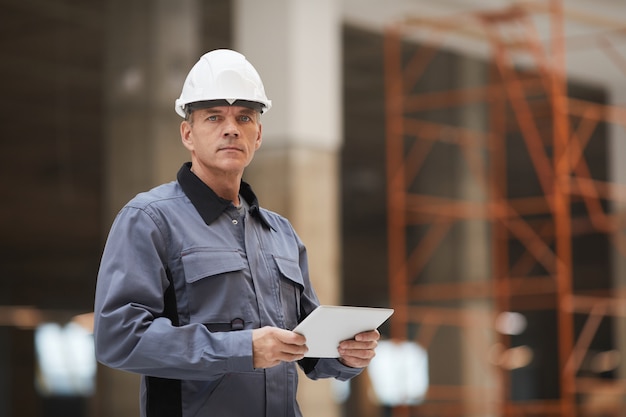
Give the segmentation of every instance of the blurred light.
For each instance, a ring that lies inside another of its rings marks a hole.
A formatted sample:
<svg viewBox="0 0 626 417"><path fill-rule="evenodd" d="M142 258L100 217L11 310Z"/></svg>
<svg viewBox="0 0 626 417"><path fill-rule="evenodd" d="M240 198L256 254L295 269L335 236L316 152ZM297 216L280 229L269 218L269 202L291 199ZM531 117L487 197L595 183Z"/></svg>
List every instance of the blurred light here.
<svg viewBox="0 0 626 417"><path fill-rule="evenodd" d="M418 404L423 401L427 391L429 382L428 371L428 359L426 351L419 345L413 342L380 341L376 350L376 354L368 367L368 371L376 396L380 403L389 406Z"/></svg>
<svg viewBox="0 0 626 417"><path fill-rule="evenodd" d="M41 311L33 307L27 306L0 306L0 326L14 326L23 329L34 329L42 320L42 315Z"/></svg>
<svg viewBox="0 0 626 417"><path fill-rule="evenodd" d="M506 349L503 344L497 343L490 348L488 355L488 360L493 364L508 370L520 369L527 366L531 363L534 356L533 350L529 347L525 345Z"/></svg>
<svg viewBox="0 0 626 417"><path fill-rule="evenodd" d="M134 68L128 68L123 74L121 80L121 84L124 91L128 93L137 93L143 86L144 82L144 78L142 73L139 68L132 67Z"/></svg>
<svg viewBox="0 0 626 417"><path fill-rule="evenodd" d="M90 313L86 313L74 316L71 321L76 324L80 326L84 329L89 333L93 333L94 327L94 313L92 312Z"/></svg>
<svg viewBox="0 0 626 417"><path fill-rule="evenodd" d="M45 395L74 396L87 396L93 393L96 368L94 349L93 335L78 324L71 322L64 326L52 323L42 324L35 329L35 348L39 369L39 373L36 379L36 385L41 394Z"/></svg>
<svg viewBox="0 0 626 417"><path fill-rule="evenodd" d="M591 360L590 367L593 372L598 373L608 372L616 369L620 365L621 361L621 355L619 351L615 350L610 350L595 354Z"/></svg>
<svg viewBox="0 0 626 417"><path fill-rule="evenodd" d="M502 334L511 335L518 335L523 333L527 326L527 321L525 317L521 314L516 312L503 312L498 315L496 319L495 326L496 330Z"/></svg>
<svg viewBox="0 0 626 417"><path fill-rule="evenodd" d="M340 404L345 402L349 398L351 390L350 381L342 381L335 379L331 379L331 387L333 395L335 402Z"/></svg>

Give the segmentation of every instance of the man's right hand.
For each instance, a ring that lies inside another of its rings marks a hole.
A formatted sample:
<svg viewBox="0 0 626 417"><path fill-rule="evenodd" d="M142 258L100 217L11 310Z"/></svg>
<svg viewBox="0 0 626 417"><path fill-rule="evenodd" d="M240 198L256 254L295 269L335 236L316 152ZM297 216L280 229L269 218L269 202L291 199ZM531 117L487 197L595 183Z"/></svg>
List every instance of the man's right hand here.
<svg viewBox="0 0 626 417"><path fill-rule="evenodd" d="M305 337L291 331L273 327L265 327L253 330L252 334L253 356L253 364L255 368L269 368L277 365L281 362L292 362L302 359L308 350Z"/></svg>

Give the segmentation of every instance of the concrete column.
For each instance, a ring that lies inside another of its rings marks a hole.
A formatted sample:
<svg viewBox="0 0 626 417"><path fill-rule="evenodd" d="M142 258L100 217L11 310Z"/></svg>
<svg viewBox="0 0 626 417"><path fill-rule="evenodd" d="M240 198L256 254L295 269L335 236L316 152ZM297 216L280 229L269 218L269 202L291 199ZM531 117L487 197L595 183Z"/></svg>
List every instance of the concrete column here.
<svg viewBox="0 0 626 417"><path fill-rule="evenodd" d="M147 1L139 0L108 0L107 16L105 103L105 145L104 149L106 206L103 223L107 231L118 210L136 194L161 183L175 179L175 175L182 162L188 159L187 150L181 145L178 127L181 119L173 110L174 100L179 94L186 72L198 59L199 21L197 0L183 0L175 2L164 0ZM100 366L98 370L98 388L91 415L98 417L139 416L139 376Z"/></svg>
<svg viewBox="0 0 626 417"><path fill-rule="evenodd" d="M263 118L263 143L253 162L246 172L246 178L257 192L261 205L285 215L289 219L307 246L312 281L323 304L340 303L339 203L338 152L342 141L341 113L340 6L333 0L273 0L269 1L239 0L235 3L234 32L234 47L247 56L262 76L269 99L273 99L273 108ZM305 415L331 417L340 415L339 408L333 400L330 381L311 381L301 376L298 400Z"/></svg>
<svg viewBox="0 0 626 417"><path fill-rule="evenodd" d="M609 165L609 181L618 184L626 184L626 167L623 163L623 155L626 155L626 127L613 123L608 127L609 141L608 159ZM618 294L621 290L626 287L626 258L620 250L613 244L612 249L613 286ZM613 323L614 329L615 347L623 357L626 351L626 334L624 325L626 321L623 317L615 316ZM626 85L623 84L618 86L614 86L610 89L611 93L609 100L611 105L622 106L626 101ZM611 205L611 210L615 215L622 216L626 213L626 202L622 201L613 201ZM623 379L626 375L626 361L621 360L618 370L618 377ZM616 242L623 237L624 229L615 232Z"/></svg>
<svg viewBox="0 0 626 417"><path fill-rule="evenodd" d="M108 11L108 36L106 48L106 132L106 199L109 205L106 216L113 215L132 197L138 192L166 181L173 180L182 161L189 159L187 150L181 145L178 127L181 119L174 111L174 99L179 96L183 81L189 69L198 60L199 26L198 0L185 0L177 2L162 0L147 2L140 0L110 0Z"/></svg>
<svg viewBox="0 0 626 417"><path fill-rule="evenodd" d="M486 330L492 326L492 301L488 299L468 299L461 302L464 308L481 321L481 325L461 328L461 340L465 341L460 345L462 384L483 389L490 397L481 399L492 405L497 402L499 393L496 383L497 379L490 366L478 355L488 351L495 342L495 334ZM459 254L458 263L463 267L458 269L459 280L463 282L483 282L492 277L490 269L491 255L489 223L484 219L465 220L460 224L459 239ZM462 200L479 204L488 202L487 191L468 164L467 156L463 156L459 162L458 191ZM458 77L461 81L461 86L486 84L487 71L483 62L473 58L459 57ZM464 107L460 110L461 125L476 132L487 131L486 106L474 105ZM485 414L484 408L479 406L474 395L467 393L464 406L468 416L480 416L487 417L495 414ZM483 167L489 166L484 156L487 143L481 143L481 147L476 147L470 150Z"/></svg>

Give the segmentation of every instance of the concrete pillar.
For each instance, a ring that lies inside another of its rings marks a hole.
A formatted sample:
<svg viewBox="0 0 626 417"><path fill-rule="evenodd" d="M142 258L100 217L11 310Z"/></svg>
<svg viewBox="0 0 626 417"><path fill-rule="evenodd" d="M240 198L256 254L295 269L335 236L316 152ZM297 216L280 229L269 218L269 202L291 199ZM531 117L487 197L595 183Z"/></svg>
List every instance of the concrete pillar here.
<svg viewBox="0 0 626 417"><path fill-rule="evenodd" d="M269 1L239 0L235 3L234 30L234 47L247 56L262 76L269 99L273 99L273 107L263 119L263 143L253 162L246 172L246 178L257 192L261 205L276 211L290 219L296 230L307 246L312 280L322 303L333 304L340 302L339 203L338 153L342 140L341 113L340 5L333 0L273 0ZM300 377L299 401L304 415L333 417L341 414L332 397L330 381L311 381Z"/></svg>
<svg viewBox="0 0 626 417"><path fill-rule="evenodd" d="M498 399L497 379L491 368L481 355L488 351L495 342L495 334L487 330L492 326L492 301L486 298L461 300L463 307L481 321L480 325L461 328L461 339L460 354L462 361L462 384L483 389L489 397L480 399L489 404L495 404ZM460 282L484 282L493 276L490 270L491 257L490 236L490 229L488 221L481 219L465 220L460 225L459 240L459 256L458 263L463 266L458 270ZM488 198L487 191L468 164L467 155L459 161L460 172L457 178L459 195L463 201L485 204ZM487 70L481 60L459 56L458 77L462 86L487 84ZM487 126L486 106L473 105L460 108L461 126L479 132L488 130ZM487 417L495 414L485 414L485 409L476 401L475 394L466 394L464 407L468 417L479 416ZM484 152L488 144L484 142L469 151L484 167L488 166Z"/></svg>
<svg viewBox="0 0 626 417"><path fill-rule="evenodd" d="M198 58L199 25L198 0L184 0L173 2L165 0L146 1L140 0L109 0L107 12L106 66L105 110L105 195L104 226L107 230L119 209L136 194L161 183L175 179L175 175L182 162L188 159L187 150L181 145L178 127L181 119L173 110L174 100L179 94L186 73ZM96 417L139 416L139 376L100 366L98 370L98 387L92 415Z"/></svg>
<svg viewBox="0 0 626 417"><path fill-rule="evenodd" d="M136 193L163 182L175 179L175 175L182 162L189 159L187 150L181 145L178 127L181 119L174 111L174 99L179 96L181 87L188 70L198 60L199 26L198 0L186 0L175 2L160 0L148 2L140 0L109 0L105 79L106 125L106 200L109 206L106 215L109 219Z"/></svg>
<svg viewBox="0 0 626 417"><path fill-rule="evenodd" d="M609 181L618 184L622 184L626 183L626 167L623 163L623 156L626 155L626 127L612 122L608 127L609 141L608 159L609 165ZM622 289L626 287L626 258L620 250L613 244L611 256L612 258L613 280L613 284L617 294ZM626 353L626 339L625 324L626 320L622 317L616 316L613 321L614 331L615 347L620 353L623 358ZM610 89L611 93L609 100L609 104L623 107L623 103L626 103L626 85L623 84L618 86L614 86ZM618 216L623 216L626 212L626 202L622 201L613 201L611 205L611 211ZM618 378L626 378L626 361L621 360L618 370ZM617 243L623 236L624 230L614 231Z"/></svg>

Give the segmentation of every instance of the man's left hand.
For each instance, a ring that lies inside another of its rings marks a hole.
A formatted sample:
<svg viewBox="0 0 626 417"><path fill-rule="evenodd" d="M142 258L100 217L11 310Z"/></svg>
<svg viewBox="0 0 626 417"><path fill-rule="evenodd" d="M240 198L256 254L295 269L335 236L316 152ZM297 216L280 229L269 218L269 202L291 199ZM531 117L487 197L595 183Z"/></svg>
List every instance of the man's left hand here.
<svg viewBox="0 0 626 417"><path fill-rule="evenodd" d="M380 336L378 330L374 330L357 334L353 340L342 341L339 346L338 351L340 355L339 359L344 365L355 368L362 368L368 366L370 362L375 355L375 349Z"/></svg>

